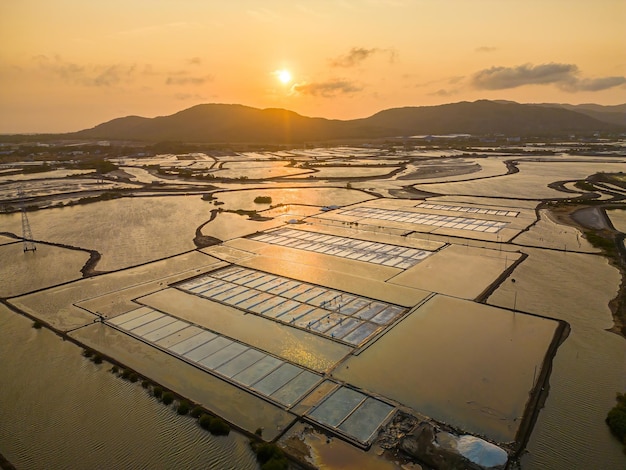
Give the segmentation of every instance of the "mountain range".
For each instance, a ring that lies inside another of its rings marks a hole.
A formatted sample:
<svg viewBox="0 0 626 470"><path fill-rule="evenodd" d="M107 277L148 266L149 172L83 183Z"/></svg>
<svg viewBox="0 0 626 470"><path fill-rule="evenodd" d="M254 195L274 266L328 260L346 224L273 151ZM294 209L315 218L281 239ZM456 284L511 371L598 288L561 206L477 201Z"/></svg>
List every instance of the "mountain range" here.
<svg viewBox="0 0 626 470"><path fill-rule="evenodd" d="M168 116L150 118L131 116L114 119L89 129L64 135L65 138L145 141L149 142L170 141L213 143L241 142L274 143L309 142L348 139L359 139L464 133L476 135L501 134L509 136L548 136L589 135L596 132L626 133L626 104L617 106L546 104L531 105L512 102L481 100L434 106L394 108L379 112L367 118L344 120L307 117L285 109L259 109L236 104L201 104Z"/></svg>

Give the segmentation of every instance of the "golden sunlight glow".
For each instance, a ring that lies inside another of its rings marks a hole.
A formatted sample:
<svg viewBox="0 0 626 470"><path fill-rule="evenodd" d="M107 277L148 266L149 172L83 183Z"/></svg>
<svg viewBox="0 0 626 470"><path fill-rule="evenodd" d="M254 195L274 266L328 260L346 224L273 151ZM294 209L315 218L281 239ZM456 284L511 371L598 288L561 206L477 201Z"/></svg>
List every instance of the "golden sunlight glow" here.
<svg viewBox="0 0 626 470"><path fill-rule="evenodd" d="M285 84L289 83L292 79L291 73L287 70L283 69L276 72L276 74L278 78L281 83Z"/></svg>

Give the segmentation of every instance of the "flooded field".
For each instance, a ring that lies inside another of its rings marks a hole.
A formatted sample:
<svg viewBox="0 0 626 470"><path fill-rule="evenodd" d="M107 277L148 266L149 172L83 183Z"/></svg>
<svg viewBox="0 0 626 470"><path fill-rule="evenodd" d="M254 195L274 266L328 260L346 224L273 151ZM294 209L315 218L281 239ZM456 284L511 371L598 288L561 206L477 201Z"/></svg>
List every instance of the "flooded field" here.
<svg viewBox="0 0 626 470"><path fill-rule="evenodd" d="M214 437L199 427L192 418L179 416L171 409L159 403L139 385L121 380L109 371L111 365L106 363L97 365L82 357L81 349L48 331L31 329L31 321L12 312L0 304L0 373L12 385L0 387L0 432L3 454L17 469L84 468L227 468L256 469L257 464L245 437L232 432L228 437ZM46 387L33 387L40 382Z"/></svg>
<svg viewBox="0 0 626 470"><path fill-rule="evenodd" d="M483 435L500 442L514 440L531 389L540 371L547 348L554 336L557 322L492 308L450 297L436 296L417 309L385 336L357 356L351 358L334 371L334 376L365 389L390 397L440 421L454 423L462 429Z"/></svg>
<svg viewBox="0 0 626 470"><path fill-rule="evenodd" d="M614 297L619 281L619 273L600 256L529 249L524 249L530 256L515 272L516 283L506 282L488 299L489 304L508 307L515 301L518 309L565 320L571 325L571 333L557 353L550 381L550 393L544 410L540 413L536 428L528 447L528 454L523 458L524 468L595 468L600 461L605 468L620 468L625 461L619 442L611 436L603 421L607 412L614 404L615 392L626 388L626 340L605 330L613 326L607 302ZM558 450L551 447L555 441L564 443ZM565 422L578 422L577 427L565 426ZM539 290L546 294L540 296L535 293ZM583 448L588 449L583 454L578 451ZM594 432L580 432L586 429ZM579 289L584 284L587 288Z"/></svg>
<svg viewBox="0 0 626 470"><path fill-rule="evenodd" d="M569 196L554 189L549 188L548 185L556 181L575 179L581 179L598 172L598 163L591 162L535 162L521 160L518 165L520 172L489 179L449 183L423 184L414 185L418 189L443 194L453 194L482 196L505 195L510 198L535 199L564 198ZM612 163L602 163L603 170L607 172L618 172L623 170L624 161Z"/></svg>
<svg viewBox="0 0 626 470"><path fill-rule="evenodd" d="M607 212L607 214L616 230L626 234L626 210L612 210Z"/></svg>
<svg viewBox="0 0 626 470"><path fill-rule="evenodd" d="M608 330L614 325L608 305L617 292L621 276L575 227L561 224L548 208L534 212L541 199L573 197L548 184L621 169L624 162L591 157L463 156L456 150L400 150L390 155L379 149L342 147L220 155L194 154L119 159L132 184L109 180L99 187L85 175L67 186L59 169L27 182L29 195L60 197L70 186L77 198L128 185L134 196L69 207L48 208L52 200L42 200L42 209L27 213L38 250L24 253L21 241L22 217L19 212L0 214L0 235L0 295L2 301L71 339L66 342L0 303L0 369L11 385L0 390L0 451L19 468L65 467L80 458L85 467L190 468L258 468L245 436L234 432L226 438L212 437L189 419L158 403L140 386L126 382L82 357L74 342L92 348L219 415L245 434L263 428L263 439L286 442L296 435L308 449L307 461L318 468L398 468L377 445L377 436L401 409L453 432L484 436L511 454L533 411L531 395L544 392L546 399L520 463L522 470L553 468L620 468L626 461L603 421L617 391L626 389L626 341ZM156 163L169 171L189 169L223 176L222 181L190 181L143 166ZM616 229L624 231L626 210L606 211ZM82 278L95 251L101 256L92 277ZM0 190L0 203L18 192L13 181ZM194 242L196 235L213 236L215 245L198 248ZM615 197L612 187L599 195L608 205ZM314 169L313 178L296 181L297 173ZM559 336L567 324L572 329L561 345ZM412 188L441 194L429 198ZM509 161L514 160L520 172L512 172Z"/></svg>

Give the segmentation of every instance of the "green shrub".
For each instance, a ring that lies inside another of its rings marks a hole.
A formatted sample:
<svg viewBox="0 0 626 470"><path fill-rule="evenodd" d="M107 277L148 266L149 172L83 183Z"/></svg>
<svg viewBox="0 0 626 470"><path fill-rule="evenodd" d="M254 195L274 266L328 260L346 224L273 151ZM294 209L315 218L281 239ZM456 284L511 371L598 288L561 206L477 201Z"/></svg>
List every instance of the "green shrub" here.
<svg viewBox="0 0 626 470"><path fill-rule="evenodd" d="M263 428L260 427L255 430L255 435L259 436L260 437L261 437L263 432Z"/></svg>
<svg viewBox="0 0 626 470"><path fill-rule="evenodd" d="M256 457L260 464L264 464L272 460L280 460L285 459L283 450L274 443L262 443L255 447Z"/></svg>
<svg viewBox="0 0 626 470"><path fill-rule="evenodd" d="M129 381L133 383L136 383L139 379L139 377L137 373L133 372L131 372L128 378Z"/></svg>
<svg viewBox="0 0 626 470"><path fill-rule="evenodd" d="M198 420L199 425L205 430L209 430L210 424L213 419L210 415L203 413Z"/></svg>
<svg viewBox="0 0 626 470"><path fill-rule="evenodd" d="M125 368L122 372L121 377L126 380L128 380L130 377L132 373L132 371L130 370Z"/></svg>
<svg viewBox="0 0 626 470"><path fill-rule="evenodd" d="M606 421L611 431L624 445L623 449L626 454L626 393L622 394L618 393L616 397L617 403L609 412L606 418Z"/></svg>
<svg viewBox="0 0 626 470"><path fill-rule="evenodd" d="M42 323L38 321L34 321L32 325L32 328L37 329L41 329L43 325L42 324Z"/></svg>
<svg viewBox="0 0 626 470"><path fill-rule="evenodd" d="M272 198L268 196L257 196L254 200L255 204L256 203L270 204L272 202Z"/></svg>
<svg viewBox="0 0 626 470"><path fill-rule="evenodd" d="M187 401L183 400L181 400L178 405L177 409L177 413L180 415L184 415L188 414L190 409L190 405Z"/></svg>
<svg viewBox="0 0 626 470"><path fill-rule="evenodd" d="M143 388L148 388L150 384L148 380L144 379L145 380L142 380L141 384Z"/></svg>
<svg viewBox="0 0 626 470"><path fill-rule="evenodd" d="M190 414L193 418L198 418L202 415L204 411L202 407L197 405L191 409Z"/></svg>
<svg viewBox="0 0 626 470"><path fill-rule="evenodd" d="M174 395L172 392L168 391L164 392L161 399L162 403L166 405L170 405L174 400Z"/></svg>
<svg viewBox="0 0 626 470"><path fill-rule="evenodd" d="M163 390L162 387L158 386L155 386L153 389L153 394L155 398L159 399L161 398L163 394Z"/></svg>
<svg viewBox="0 0 626 470"><path fill-rule="evenodd" d="M103 359L101 355L99 354L95 354L92 359L95 364L101 364L103 361Z"/></svg>
<svg viewBox="0 0 626 470"><path fill-rule="evenodd" d="M115 365L111 368L111 371L113 374L117 374L119 372L119 368Z"/></svg>
<svg viewBox="0 0 626 470"><path fill-rule="evenodd" d="M283 457L279 459L272 458L264 464L261 465L260 470L287 470L289 466L287 459Z"/></svg>
<svg viewBox="0 0 626 470"><path fill-rule="evenodd" d="M86 349L84 351L83 349L82 355L87 358L91 358L93 354L92 350Z"/></svg>
<svg viewBox="0 0 626 470"><path fill-rule="evenodd" d="M227 436L230 432L230 426L225 422L221 419L216 417L217 418L212 419L209 426L209 430L212 435L223 436L221 435Z"/></svg>

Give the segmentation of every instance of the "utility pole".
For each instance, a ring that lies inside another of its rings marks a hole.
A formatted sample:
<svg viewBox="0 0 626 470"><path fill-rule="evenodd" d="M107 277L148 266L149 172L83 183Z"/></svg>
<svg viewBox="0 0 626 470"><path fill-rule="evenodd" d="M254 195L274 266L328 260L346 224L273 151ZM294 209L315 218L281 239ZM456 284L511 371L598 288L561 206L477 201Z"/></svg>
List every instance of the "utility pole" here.
<svg viewBox="0 0 626 470"><path fill-rule="evenodd" d="M33 237L30 225L25 208L24 200L25 198L22 186L18 187L18 196L20 200L21 211L22 227L23 249L24 253L31 251L36 251L36 246Z"/></svg>

